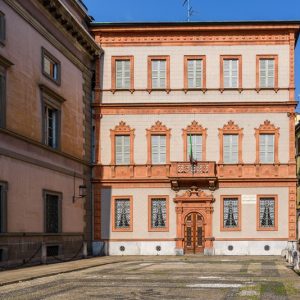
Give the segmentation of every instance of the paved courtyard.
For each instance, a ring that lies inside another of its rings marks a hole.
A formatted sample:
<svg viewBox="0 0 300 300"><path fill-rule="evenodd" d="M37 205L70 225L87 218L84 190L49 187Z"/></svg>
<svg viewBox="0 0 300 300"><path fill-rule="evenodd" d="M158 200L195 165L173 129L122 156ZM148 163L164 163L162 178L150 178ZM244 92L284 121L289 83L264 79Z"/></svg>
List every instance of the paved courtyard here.
<svg viewBox="0 0 300 300"><path fill-rule="evenodd" d="M196 256L166 257L158 256L156 257L123 257L124 261L90 268L84 270L67 273L21 282L0 287L0 299L267 299L300 299L300 277L290 269L281 257L216 257Z"/></svg>

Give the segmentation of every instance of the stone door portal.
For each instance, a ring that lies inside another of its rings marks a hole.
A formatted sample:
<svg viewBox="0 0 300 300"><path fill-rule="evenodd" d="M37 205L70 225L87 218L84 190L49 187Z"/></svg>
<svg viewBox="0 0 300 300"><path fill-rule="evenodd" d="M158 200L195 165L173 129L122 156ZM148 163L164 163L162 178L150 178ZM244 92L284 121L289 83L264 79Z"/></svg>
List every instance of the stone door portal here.
<svg viewBox="0 0 300 300"><path fill-rule="evenodd" d="M184 238L184 249L185 253L195 253L193 254L199 253L203 253L204 251L204 224L203 219L201 215L195 212L188 214L185 219Z"/></svg>

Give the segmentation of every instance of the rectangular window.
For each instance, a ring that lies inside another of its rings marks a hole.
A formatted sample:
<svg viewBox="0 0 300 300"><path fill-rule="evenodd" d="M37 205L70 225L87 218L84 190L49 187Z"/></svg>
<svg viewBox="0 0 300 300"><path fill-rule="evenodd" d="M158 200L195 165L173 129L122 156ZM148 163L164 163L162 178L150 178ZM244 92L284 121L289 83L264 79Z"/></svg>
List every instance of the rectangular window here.
<svg viewBox="0 0 300 300"><path fill-rule="evenodd" d="M130 229L132 220L131 213L131 202L129 198L116 198L112 201L114 201L114 216L115 214L114 221L114 228L117 229Z"/></svg>
<svg viewBox="0 0 300 300"><path fill-rule="evenodd" d="M153 60L151 61L152 67L152 88L155 89L165 89L166 87L166 60Z"/></svg>
<svg viewBox="0 0 300 300"><path fill-rule="evenodd" d="M131 76L130 71L130 60L116 60L116 89L130 89L130 80Z"/></svg>
<svg viewBox="0 0 300 300"><path fill-rule="evenodd" d="M223 145L224 163L238 163L238 136L237 134L233 135L229 134L226 134L222 136L224 140Z"/></svg>
<svg viewBox="0 0 300 300"><path fill-rule="evenodd" d="M4 45L6 37L6 28L5 15L1 10L0 13L0 44Z"/></svg>
<svg viewBox="0 0 300 300"><path fill-rule="evenodd" d="M115 149L116 153L115 154L116 160L116 164L130 164L130 136L128 135L116 135L115 140Z"/></svg>
<svg viewBox="0 0 300 300"><path fill-rule="evenodd" d="M4 128L5 126L6 107L6 71L4 67L0 66L0 128Z"/></svg>
<svg viewBox="0 0 300 300"><path fill-rule="evenodd" d="M152 158L152 164L165 164L166 162L166 136L164 135L152 135L151 138Z"/></svg>
<svg viewBox="0 0 300 300"><path fill-rule="evenodd" d="M275 197L259 197L259 227L268 229L269 228L274 228L276 224L275 225L276 219L275 221L276 207Z"/></svg>
<svg viewBox="0 0 300 300"><path fill-rule="evenodd" d="M7 216L7 183L5 182L0 182L0 233L2 233L6 232Z"/></svg>
<svg viewBox="0 0 300 300"><path fill-rule="evenodd" d="M274 140L275 138L274 134L260 134L259 136L259 140L260 158L260 162L263 163L274 163Z"/></svg>
<svg viewBox="0 0 300 300"><path fill-rule="evenodd" d="M60 233L61 231L61 198L62 198L61 194L57 193L48 192L44 192L45 210L45 232L48 233Z"/></svg>
<svg viewBox="0 0 300 300"><path fill-rule="evenodd" d="M200 59L190 59L187 61L187 65L188 69L187 71L188 77L188 88L202 88L203 84L203 61Z"/></svg>
<svg viewBox="0 0 300 300"><path fill-rule="evenodd" d="M273 59L260 59L259 62L259 76L260 88L274 88L275 84L275 60Z"/></svg>
<svg viewBox="0 0 300 300"><path fill-rule="evenodd" d="M164 198L151 198L151 228L154 229L162 229L167 227L167 210L166 199Z"/></svg>
<svg viewBox="0 0 300 300"><path fill-rule="evenodd" d="M60 84L61 72L61 66L59 61L46 50L43 47L42 49L42 72L46 77L50 79L54 82L59 85Z"/></svg>
<svg viewBox="0 0 300 300"><path fill-rule="evenodd" d="M224 59L223 62L223 80L224 88L238 88L239 84L239 60L237 59Z"/></svg>
<svg viewBox="0 0 300 300"><path fill-rule="evenodd" d="M58 148L58 128L59 124L58 122L59 114L58 110L46 104L44 106L44 135L45 141L44 139L45 144L53 148Z"/></svg>
<svg viewBox="0 0 300 300"><path fill-rule="evenodd" d="M223 227L226 228L235 228L239 227L239 202L238 198L223 198Z"/></svg>
<svg viewBox="0 0 300 300"><path fill-rule="evenodd" d="M187 135L187 147L188 151L187 153L187 157L188 161L190 159L191 149L191 142L192 144L192 151L193 159L200 161L202 160L202 135L199 135L193 134L191 135Z"/></svg>

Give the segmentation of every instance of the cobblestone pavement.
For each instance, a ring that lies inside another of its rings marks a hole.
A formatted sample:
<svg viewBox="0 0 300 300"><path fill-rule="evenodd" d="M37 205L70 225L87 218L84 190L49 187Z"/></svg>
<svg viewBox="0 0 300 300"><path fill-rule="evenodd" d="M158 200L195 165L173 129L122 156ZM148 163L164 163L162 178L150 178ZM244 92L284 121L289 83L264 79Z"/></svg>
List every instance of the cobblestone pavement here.
<svg viewBox="0 0 300 300"><path fill-rule="evenodd" d="M156 257L132 257L127 261L114 263L102 266L94 267L88 269L21 282L0 287L0 299L128 299L229 299L264 299L268 300L295 299L300 300L300 277L290 269L281 257L233 257L217 256L211 257L199 256L166 257L158 256Z"/></svg>

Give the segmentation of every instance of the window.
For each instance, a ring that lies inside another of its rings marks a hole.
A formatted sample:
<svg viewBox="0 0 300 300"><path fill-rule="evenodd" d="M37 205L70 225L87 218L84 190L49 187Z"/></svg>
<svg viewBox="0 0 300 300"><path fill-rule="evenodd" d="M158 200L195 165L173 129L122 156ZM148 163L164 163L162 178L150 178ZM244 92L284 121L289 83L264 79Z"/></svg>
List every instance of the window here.
<svg viewBox="0 0 300 300"><path fill-rule="evenodd" d="M168 200L169 202L168 196L149 196L149 226L148 230L151 231L168 231L169 223L168 216L169 204Z"/></svg>
<svg viewBox="0 0 300 300"><path fill-rule="evenodd" d="M170 163L170 130L158 120L152 127L151 125L151 129L147 129L147 145L148 147L147 164L166 164Z"/></svg>
<svg viewBox="0 0 300 300"><path fill-rule="evenodd" d="M44 75L55 83L59 85L60 85L61 71L61 66L59 61L46 50L43 47L42 50L42 72Z"/></svg>
<svg viewBox="0 0 300 300"><path fill-rule="evenodd" d="M274 134L260 134L259 136L259 140L260 146L259 144L260 152L260 162L263 163L273 163L274 161Z"/></svg>
<svg viewBox="0 0 300 300"><path fill-rule="evenodd" d="M6 108L6 72L5 68L0 65L0 128L4 128L5 126Z"/></svg>
<svg viewBox="0 0 300 300"><path fill-rule="evenodd" d="M58 146L58 110L46 104L44 106L44 133L45 141L44 139L45 144L53 148L57 148Z"/></svg>
<svg viewBox="0 0 300 300"><path fill-rule="evenodd" d="M113 225L113 231L132 231L132 224L133 220L132 211L133 207L132 206L132 196L116 196L112 198L112 207L113 219L112 217Z"/></svg>
<svg viewBox="0 0 300 300"><path fill-rule="evenodd" d="M277 196L259 195L258 198L257 210L258 224L258 230L277 230L277 208L278 210L277 203Z"/></svg>
<svg viewBox="0 0 300 300"><path fill-rule="evenodd" d="M279 128L276 128L273 123L272 125L269 120L267 120L257 128L255 129L256 145L256 159L255 164L264 163L272 163L279 164L278 154L279 134Z"/></svg>
<svg viewBox="0 0 300 300"><path fill-rule="evenodd" d="M0 13L0 44L4 45L6 37L6 26L5 15L1 10Z"/></svg>
<svg viewBox="0 0 300 300"><path fill-rule="evenodd" d="M256 65L257 71L256 85L257 90L265 88L271 88L278 89L278 56L276 55L257 55L256 61L257 67Z"/></svg>
<svg viewBox="0 0 300 300"><path fill-rule="evenodd" d="M116 143L115 147L116 153L116 164L130 164L130 136L128 135L117 135L115 138L115 143Z"/></svg>
<svg viewBox="0 0 300 300"><path fill-rule="evenodd" d="M205 56L185 56L184 59L184 87L186 90L191 89L203 89L205 88L205 84L206 58Z"/></svg>
<svg viewBox="0 0 300 300"><path fill-rule="evenodd" d="M168 91L170 88L170 65L169 56L150 56L152 57L148 57L148 88L150 92L153 89L163 89Z"/></svg>
<svg viewBox="0 0 300 300"><path fill-rule="evenodd" d="M224 163L238 163L238 135L234 135L226 134L223 137L224 141L223 145Z"/></svg>
<svg viewBox="0 0 300 300"><path fill-rule="evenodd" d="M111 142L111 165L120 164L134 164L133 150L134 148L134 133L135 129L131 129L129 125L122 121L114 128L110 130Z"/></svg>
<svg viewBox="0 0 300 300"><path fill-rule="evenodd" d="M0 181L0 233L2 233L6 232L7 216L7 183L5 182Z"/></svg>
<svg viewBox="0 0 300 300"><path fill-rule="evenodd" d="M242 76L241 72L242 72L241 56L221 56L221 89L241 89L242 87Z"/></svg>
<svg viewBox="0 0 300 300"><path fill-rule="evenodd" d="M41 92L42 96L42 130L43 134L42 139L44 144L50 147L55 149L59 149L60 145L60 128L61 120L60 122L61 116L61 104L66 100L54 92L44 85L40 85Z"/></svg>
<svg viewBox="0 0 300 300"><path fill-rule="evenodd" d="M227 163L230 164L239 164L243 163L242 158L242 146L243 128L239 128L239 126L235 124L231 119L228 123L223 126L223 128L219 128L220 150L220 157L219 164Z"/></svg>
<svg viewBox="0 0 300 300"><path fill-rule="evenodd" d="M152 162L154 164L165 164L166 162L166 136L164 135L153 135L151 136Z"/></svg>
<svg viewBox="0 0 300 300"><path fill-rule="evenodd" d="M222 220L221 229L222 231L241 230L241 200L240 196L221 196L221 212Z"/></svg>
<svg viewBox="0 0 300 300"><path fill-rule="evenodd" d="M44 191L45 211L45 232L48 233L60 233L61 231L61 215L62 195L63 194L54 192L48 191Z"/></svg>
<svg viewBox="0 0 300 300"><path fill-rule="evenodd" d="M134 87L134 57L132 56L113 56L112 59L112 91L115 92L115 90L128 90L133 91Z"/></svg>
<svg viewBox="0 0 300 300"><path fill-rule="evenodd" d="M188 151L187 152L187 160L191 159L190 158L191 153L192 153L193 159L197 161L201 161L202 159L202 135L190 134L187 139L187 147Z"/></svg>

